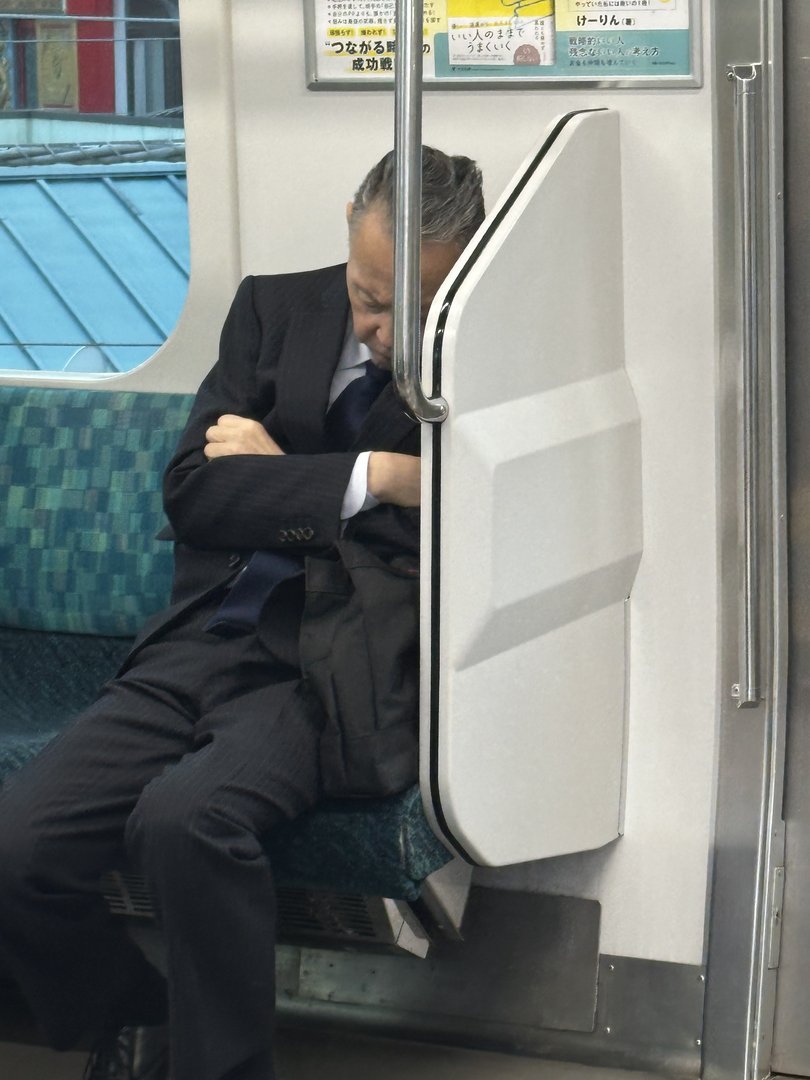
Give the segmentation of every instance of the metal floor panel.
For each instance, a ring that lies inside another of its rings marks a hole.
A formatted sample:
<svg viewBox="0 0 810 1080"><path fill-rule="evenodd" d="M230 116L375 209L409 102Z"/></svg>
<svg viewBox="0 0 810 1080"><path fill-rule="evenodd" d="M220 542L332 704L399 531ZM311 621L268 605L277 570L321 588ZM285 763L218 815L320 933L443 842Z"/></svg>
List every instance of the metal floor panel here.
<svg viewBox="0 0 810 1080"><path fill-rule="evenodd" d="M320 1036L312 1032L281 1031L279 1035L279 1080L323 1080L327 1063L330 1080L356 1080L360 1074L370 1080L479 1080L659 1080L653 1074L559 1063L429 1045L360 1037ZM60 1054L38 1047L0 1042L0 1076L5 1080L81 1080L87 1055L76 1053Z"/></svg>

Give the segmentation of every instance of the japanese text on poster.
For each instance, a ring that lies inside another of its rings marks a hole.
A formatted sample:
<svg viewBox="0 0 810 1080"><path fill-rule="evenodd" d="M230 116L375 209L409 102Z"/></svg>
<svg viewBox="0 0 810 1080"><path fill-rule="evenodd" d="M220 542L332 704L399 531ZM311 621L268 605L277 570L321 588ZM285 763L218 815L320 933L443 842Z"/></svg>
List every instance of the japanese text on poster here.
<svg viewBox="0 0 810 1080"><path fill-rule="evenodd" d="M600 78L690 76L691 70L690 0L424 0L423 55L425 80L509 78ZM396 0L308 0L314 9L313 27L316 81L372 81L394 77Z"/></svg>
<svg viewBox="0 0 810 1080"><path fill-rule="evenodd" d="M636 32L646 30L686 30L689 26L689 0L557 0L556 28L562 31L572 31L586 29L614 29L621 28Z"/></svg>
<svg viewBox="0 0 810 1080"><path fill-rule="evenodd" d="M499 0L447 0L447 25L449 64L551 66L555 60L554 0L538 0L506 4Z"/></svg>
<svg viewBox="0 0 810 1080"><path fill-rule="evenodd" d="M344 78L348 76L371 78L382 77L392 78L394 73L396 0L319 0L316 5L316 20L315 29L318 52L318 78ZM445 0L424 0L424 33L423 52L424 78L435 76L434 57L436 32L446 29Z"/></svg>

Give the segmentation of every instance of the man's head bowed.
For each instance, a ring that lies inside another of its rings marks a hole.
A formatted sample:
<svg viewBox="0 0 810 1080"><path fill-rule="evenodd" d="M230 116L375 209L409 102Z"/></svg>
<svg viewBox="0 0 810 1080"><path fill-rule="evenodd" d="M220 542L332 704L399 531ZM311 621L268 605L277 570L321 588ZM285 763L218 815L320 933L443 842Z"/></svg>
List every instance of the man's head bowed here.
<svg viewBox="0 0 810 1080"><path fill-rule="evenodd" d="M452 243L463 249L485 217L481 171L473 160L462 155L450 156L432 147L422 146L422 197L421 238L423 242ZM351 205L350 226L354 229L370 209L379 210L385 214L393 231L395 163L393 151L389 151L368 173L357 190Z"/></svg>

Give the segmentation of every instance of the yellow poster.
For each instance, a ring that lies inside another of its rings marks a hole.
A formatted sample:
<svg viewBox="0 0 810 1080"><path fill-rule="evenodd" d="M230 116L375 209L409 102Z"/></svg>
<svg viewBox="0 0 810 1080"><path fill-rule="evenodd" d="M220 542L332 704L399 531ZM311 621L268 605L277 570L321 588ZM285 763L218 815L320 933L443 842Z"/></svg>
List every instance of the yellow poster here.
<svg viewBox="0 0 810 1080"><path fill-rule="evenodd" d="M392 79L394 75L396 0L325 0L317 9L315 34L318 50L317 68L320 78L360 78L371 81L381 78ZM435 35L446 30L446 0L423 0L423 62L425 79L435 75Z"/></svg>
<svg viewBox="0 0 810 1080"><path fill-rule="evenodd" d="M555 41L554 0L447 0L449 63L453 65L500 66L549 66L555 63Z"/></svg>
<svg viewBox="0 0 810 1080"><path fill-rule="evenodd" d="M541 18L554 14L554 0L447 0L448 16L459 16L479 19L490 17L500 18L505 15L532 18Z"/></svg>
<svg viewBox="0 0 810 1080"><path fill-rule="evenodd" d="M60 23L42 22L37 24L37 81L38 103L40 108L78 109L78 73L75 23Z"/></svg>

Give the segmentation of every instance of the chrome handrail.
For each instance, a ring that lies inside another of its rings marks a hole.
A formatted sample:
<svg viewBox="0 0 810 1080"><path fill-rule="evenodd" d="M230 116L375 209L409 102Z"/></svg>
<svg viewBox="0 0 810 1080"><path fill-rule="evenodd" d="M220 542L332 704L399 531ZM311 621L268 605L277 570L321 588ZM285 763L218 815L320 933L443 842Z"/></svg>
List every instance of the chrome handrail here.
<svg viewBox="0 0 810 1080"><path fill-rule="evenodd" d="M757 151L757 111L759 96L760 64L731 66L729 73L735 89L735 135L736 139L740 259L742 419L742 502L743 548L741 676L736 695L740 707L756 706L761 699L760 672L761 665L759 572L760 560L759 514L760 488L758 471L760 448L759 389L758 233Z"/></svg>
<svg viewBox="0 0 810 1080"><path fill-rule="evenodd" d="M395 112L395 187L394 241L395 247L393 378L397 394L411 416L418 421L433 423L444 421L448 412L447 403L441 398L429 399L424 393L421 382L421 284L420 280L422 176L421 164L423 0L397 0L396 13Z"/></svg>

